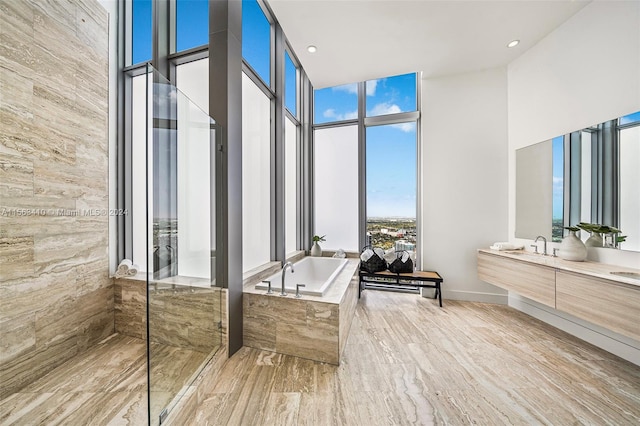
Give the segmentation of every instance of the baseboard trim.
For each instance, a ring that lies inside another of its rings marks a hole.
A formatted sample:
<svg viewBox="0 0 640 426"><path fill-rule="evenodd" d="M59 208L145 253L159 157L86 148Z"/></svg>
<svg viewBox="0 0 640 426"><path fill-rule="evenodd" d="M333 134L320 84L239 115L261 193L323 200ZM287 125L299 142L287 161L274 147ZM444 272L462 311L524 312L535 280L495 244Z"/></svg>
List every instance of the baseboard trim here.
<svg viewBox="0 0 640 426"><path fill-rule="evenodd" d="M536 302L517 295L510 294L508 300L509 306L555 327L591 344L628 361L636 365L640 365L640 343L634 340L593 324L587 322L571 315L543 305L541 305Z"/></svg>
<svg viewBox="0 0 640 426"><path fill-rule="evenodd" d="M506 305L508 303L508 299L507 295L482 292L477 292L454 290L449 290L443 289L443 307L446 300L453 300L474 302L498 304ZM422 296L428 298L433 298L434 293L434 289L422 288Z"/></svg>

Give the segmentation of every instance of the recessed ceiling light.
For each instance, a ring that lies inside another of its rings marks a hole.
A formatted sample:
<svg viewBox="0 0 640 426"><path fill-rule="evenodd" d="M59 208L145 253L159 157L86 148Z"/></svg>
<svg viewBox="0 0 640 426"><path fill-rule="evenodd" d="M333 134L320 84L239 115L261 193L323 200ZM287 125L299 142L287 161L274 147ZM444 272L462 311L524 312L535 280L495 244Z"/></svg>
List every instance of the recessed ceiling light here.
<svg viewBox="0 0 640 426"><path fill-rule="evenodd" d="M507 44L507 47L510 48L517 46L520 42L519 40L513 40Z"/></svg>
<svg viewBox="0 0 640 426"><path fill-rule="evenodd" d="M317 52L317 47L313 45L309 45L307 48L307 50L309 53L313 53Z"/></svg>

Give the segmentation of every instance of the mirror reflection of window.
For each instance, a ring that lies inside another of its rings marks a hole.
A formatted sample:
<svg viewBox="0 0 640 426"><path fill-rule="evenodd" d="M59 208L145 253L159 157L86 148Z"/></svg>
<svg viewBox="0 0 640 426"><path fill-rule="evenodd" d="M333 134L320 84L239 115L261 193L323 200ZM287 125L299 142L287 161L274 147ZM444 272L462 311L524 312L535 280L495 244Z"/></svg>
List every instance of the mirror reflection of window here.
<svg viewBox="0 0 640 426"><path fill-rule="evenodd" d="M619 227L628 238L620 245L626 250L640 251L640 208L640 167L638 167L640 163L640 112L621 118L619 122L619 202L620 208Z"/></svg>
<svg viewBox="0 0 640 426"><path fill-rule="evenodd" d="M552 241L557 242L561 241L563 237L564 215L564 137L560 136L552 140L552 176L553 181L552 198Z"/></svg>
<svg viewBox="0 0 640 426"><path fill-rule="evenodd" d="M612 242L613 246L625 250L640 251L640 174L640 111L601 123L549 140L516 150L516 238L533 238L537 235L549 235L549 222L552 226L551 236L553 241L561 241L565 226L574 226L580 222L601 224L618 228L626 238L622 243ZM581 238L585 240L590 236L583 232ZM552 174L552 183L548 180Z"/></svg>

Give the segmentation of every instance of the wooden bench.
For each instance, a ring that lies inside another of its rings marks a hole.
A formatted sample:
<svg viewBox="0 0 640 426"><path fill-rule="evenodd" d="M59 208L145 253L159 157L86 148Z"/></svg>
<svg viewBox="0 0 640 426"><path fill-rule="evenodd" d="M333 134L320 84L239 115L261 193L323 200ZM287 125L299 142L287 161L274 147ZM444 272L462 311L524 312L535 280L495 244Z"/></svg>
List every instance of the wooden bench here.
<svg viewBox="0 0 640 426"><path fill-rule="evenodd" d="M435 292L434 299L439 298L439 306L442 307L442 297L441 286L443 279L436 271L415 271L412 273L403 273L399 274L393 273L387 270L379 272L370 273L360 269L359 276L359 299L367 283L374 284L378 286L388 285L401 287L404 286L428 288L434 288Z"/></svg>

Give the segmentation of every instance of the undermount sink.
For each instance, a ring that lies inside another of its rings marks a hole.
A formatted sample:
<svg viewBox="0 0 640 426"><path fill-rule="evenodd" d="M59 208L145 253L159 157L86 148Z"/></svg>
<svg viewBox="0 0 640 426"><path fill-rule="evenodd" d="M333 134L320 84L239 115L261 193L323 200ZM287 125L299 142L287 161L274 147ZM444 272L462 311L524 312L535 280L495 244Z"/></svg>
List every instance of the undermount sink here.
<svg viewBox="0 0 640 426"><path fill-rule="evenodd" d="M615 272L610 272L611 274L620 276L633 279L640 280L640 273L634 272L629 272L617 271Z"/></svg>

